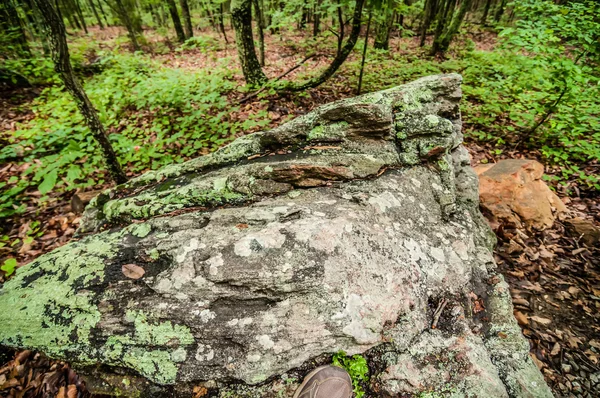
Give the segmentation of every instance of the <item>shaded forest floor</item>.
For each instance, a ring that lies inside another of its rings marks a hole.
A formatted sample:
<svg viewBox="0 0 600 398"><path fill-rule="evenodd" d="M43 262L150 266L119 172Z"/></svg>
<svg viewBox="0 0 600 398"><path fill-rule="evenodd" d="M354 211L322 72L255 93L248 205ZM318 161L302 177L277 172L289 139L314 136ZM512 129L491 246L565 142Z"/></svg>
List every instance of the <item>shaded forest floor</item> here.
<svg viewBox="0 0 600 398"><path fill-rule="evenodd" d="M562 222L558 219L553 228L540 232L500 228L497 232L499 240L495 258L511 287L519 320L525 335L530 341L532 355L557 396L576 396L591 397L600 395L600 265L600 248L586 247L576 238L568 235ZM42 195L34 189L27 191L26 210L21 214L4 220L3 233L12 244L0 247L0 258L13 255L22 266L40 255L66 243L72 238L80 219L79 209L72 209L71 201L74 193L96 192L110 186L102 182L81 190L51 192L48 199L40 202ZM241 121L254 115L263 114L266 123L238 131L236 135L274 127L292 118L305 113L322 104L356 95L359 45L337 74L325 84L306 93L284 95L266 94L239 104L249 93L243 90L242 76L238 71L231 77L237 88L226 93L228 103L239 108L230 115L231 119ZM19 386L30 389L27 396L68 396L69 386L78 385L77 376L65 365L28 352L17 353L18 363L13 358L13 353L0 354L0 369L0 396L17 396ZM223 68L224 60L230 69L239 70L232 32L228 31L229 45L213 32L205 32L195 48L178 50L176 45L150 33L146 35L153 49L150 57L167 68L185 69L192 71ZM281 39L267 35L266 72L269 77L276 77L292 68L309 53L317 54L285 78L299 80L327 65L335 51L331 37L312 42L302 35L290 36ZM393 37L390 44L394 57L402 57L418 66L408 73L400 63L396 68L378 70L381 54L367 60L363 92L379 90L440 70L460 72L462 67L442 67L446 61L427 58L414 39ZM0 144L23 123L36 117L30 104L41 92L41 88L29 88L0 94ZM504 146L481 140L469 132L477 128L465 121L466 144L473 158L473 164L494 162L503 158L542 158L536 149L515 149L508 143ZM555 186L560 197L573 213L600 223L600 204L596 193L583 190L574 182ZM101 31L93 28L93 39L102 47L120 48L125 52L129 50L122 40L123 32L115 27ZM493 33L481 31L469 37L477 50L487 51L495 47L495 37ZM0 165L0 182L14 177L20 178L27 163L14 162ZM92 65L98 60L96 50L85 54L87 64ZM547 175L561 174L560 166L547 167ZM206 154L211 148L203 147L188 158ZM114 127L108 130L116 134L118 128ZM140 175L141 169L128 175ZM70 388L82 391L82 385ZM35 391L43 395L30 395Z"/></svg>

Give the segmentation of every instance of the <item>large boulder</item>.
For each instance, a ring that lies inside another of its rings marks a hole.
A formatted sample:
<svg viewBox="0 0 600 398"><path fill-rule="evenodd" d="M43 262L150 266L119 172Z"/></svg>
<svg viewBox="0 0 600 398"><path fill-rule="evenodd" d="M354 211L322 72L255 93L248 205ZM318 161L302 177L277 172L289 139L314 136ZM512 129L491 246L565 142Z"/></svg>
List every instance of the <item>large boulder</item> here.
<svg viewBox="0 0 600 398"><path fill-rule="evenodd" d="M371 375L367 390L371 396L551 397L551 393L529 356L529 347L513 317L508 287L497 271L492 256L493 235L478 210L477 178L462 143L459 107L460 75L431 76L399 87L329 104L274 130L242 137L211 155L149 173L98 196L86 209L81 229L82 238L41 257L23 268L0 290L0 343L13 347L27 347L73 362L97 393L187 396L193 387L197 395L265 397L290 396L303 374L340 351L367 356Z"/></svg>

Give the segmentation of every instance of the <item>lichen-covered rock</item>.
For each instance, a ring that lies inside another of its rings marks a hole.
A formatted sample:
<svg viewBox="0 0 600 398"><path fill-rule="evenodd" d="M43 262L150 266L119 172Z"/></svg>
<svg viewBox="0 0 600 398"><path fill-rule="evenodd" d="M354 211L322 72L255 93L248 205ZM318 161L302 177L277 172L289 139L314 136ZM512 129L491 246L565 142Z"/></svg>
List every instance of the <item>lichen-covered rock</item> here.
<svg viewBox="0 0 600 398"><path fill-rule="evenodd" d="M9 346L33 348L70 361L89 377L88 385L98 392L131 395L188 394L192 387L221 396L290 396L304 372L341 350L367 355L372 373L369 393L375 396L551 397L550 391L528 355L528 346L513 318L508 288L495 268L491 252L493 236L478 210L477 180L461 142L459 107L460 78L457 74L428 77L397 88L329 104L276 129L243 137L214 154L147 174L98 196L87 208L80 232L87 235L21 268L0 292L0 342Z"/></svg>

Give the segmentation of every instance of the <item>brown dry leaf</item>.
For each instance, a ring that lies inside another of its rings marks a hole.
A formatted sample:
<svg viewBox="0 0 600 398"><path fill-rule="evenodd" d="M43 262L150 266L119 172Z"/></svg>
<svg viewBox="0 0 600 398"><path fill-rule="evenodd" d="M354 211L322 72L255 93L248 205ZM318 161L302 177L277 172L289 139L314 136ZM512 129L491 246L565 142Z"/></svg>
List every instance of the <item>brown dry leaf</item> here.
<svg viewBox="0 0 600 398"><path fill-rule="evenodd" d="M77 398L78 393L76 385L72 384L67 386L67 398Z"/></svg>
<svg viewBox="0 0 600 398"><path fill-rule="evenodd" d="M555 344L552 349L550 353L551 356L555 356L559 354L561 349L561 347L559 343L555 343Z"/></svg>
<svg viewBox="0 0 600 398"><path fill-rule="evenodd" d="M568 343L571 348L578 348L581 343L582 345L582 342L580 338L574 336L570 336L568 340Z"/></svg>
<svg viewBox="0 0 600 398"><path fill-rule="evenodd" d="M193 398L200 398L205 396L208 394L208 390L205 387L201 386L195 386L193 389Z"/></svg>
<svg viewBox="0 0 600 398"><path fill-rule="evenodd" d="M529 324L529 322L526 315L519 311L514 311L514 315L517 320L517 321L521 326L525 326Z"/></svg>
<svg viewBox="0 0 600 398"><path fill-rule="evenodd" d="M537 316L530 316L530 319L533 321L542 325L548 325L552 323L552 320L545 318Z"/></svg>
<svg viewBox="0 0 600 398"><path fill-rule="evenodd" d="M484 311L485 309L485 307L482 299L478 299L474 301L474 304L473 309L474 313L478 313Z"/></svg>
<svg viewBox="0 0 600 398"><path fill-rule="evenodd" d="M530 353L530 356L538 368L538 369L542 370L545 366L544 362L543 362L537 358L534 354Z"/></svg>
<svg viewBox="0 0 600 398"><path fill-rule="evenodd" d="M236 228L241 229L245 229L249 227L248 224L242 223L241 224L237 224L236 227Z"/></svg>
<svg viewBox="0 0 600 398"><path fill-rule="evenodd" d="M589 345L595 348L600 349L600 342L596 341L598 340L593 339L589 341Z"/></svg>
<svg viewBox="0 0 600 398"><path fill-rule="evenodd" d="M125 276L132 279L139 279L145 274L145 270L141 267L135 264L124 264L122 267L122 271Z"/></svg>

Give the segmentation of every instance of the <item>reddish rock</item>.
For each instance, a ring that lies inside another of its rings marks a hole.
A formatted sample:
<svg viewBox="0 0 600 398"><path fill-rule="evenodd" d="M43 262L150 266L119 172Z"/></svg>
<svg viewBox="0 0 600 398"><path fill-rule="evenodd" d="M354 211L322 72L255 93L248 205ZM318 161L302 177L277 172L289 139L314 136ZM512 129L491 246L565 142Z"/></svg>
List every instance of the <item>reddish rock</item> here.
<svg viewBox="0 0 600 398"><path fill-rule="evenodd" d="M540 230L552 226L557 214L567 210L562 202L548 187L541 179L544 171L543 165L534 160L506 159L492 165L481 165L474 168L479 176L480 202L481 209L494 228L501 223L510 224L519 227L523 226Z"/></svg>

